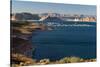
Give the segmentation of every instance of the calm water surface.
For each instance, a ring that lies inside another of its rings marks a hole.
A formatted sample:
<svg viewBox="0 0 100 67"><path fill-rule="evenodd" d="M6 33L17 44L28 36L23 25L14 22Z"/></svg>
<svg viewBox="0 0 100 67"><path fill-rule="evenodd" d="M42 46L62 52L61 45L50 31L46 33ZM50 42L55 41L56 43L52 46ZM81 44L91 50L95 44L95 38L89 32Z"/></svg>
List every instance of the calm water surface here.
<svg viewBox="0 0 100 67"><path fill-rule="evenodd" d="M67 56L75 56L83 58L96 58L96 24L94 23L77 23L81 25L72 26L75 24L71 25L73 24L71 23L72 24L68 23L69 24L65 23L65 25L70 25L68 26L53 26L53 30L41 31L37 31L33 32L32 41L33 45L35 46L35 50L33 56L33 58L38 59L48 58L52 60L56 60ZM89 26L86 25L91 25ZM85 26L82 26L83 25Z"/></svg>

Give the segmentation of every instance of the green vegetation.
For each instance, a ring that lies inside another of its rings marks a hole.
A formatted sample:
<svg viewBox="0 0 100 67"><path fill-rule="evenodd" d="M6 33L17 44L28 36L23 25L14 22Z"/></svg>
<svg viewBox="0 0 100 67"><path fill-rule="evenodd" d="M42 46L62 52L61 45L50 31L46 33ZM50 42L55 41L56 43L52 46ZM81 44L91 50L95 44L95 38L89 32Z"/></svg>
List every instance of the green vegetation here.
<svg viewBox="0 0 100 67"><path fill-rule="evenodd" d="M78 57L66 57L62 59L58 62L63 63L71 63L80 62L84 59L82 59Z"/></svg>

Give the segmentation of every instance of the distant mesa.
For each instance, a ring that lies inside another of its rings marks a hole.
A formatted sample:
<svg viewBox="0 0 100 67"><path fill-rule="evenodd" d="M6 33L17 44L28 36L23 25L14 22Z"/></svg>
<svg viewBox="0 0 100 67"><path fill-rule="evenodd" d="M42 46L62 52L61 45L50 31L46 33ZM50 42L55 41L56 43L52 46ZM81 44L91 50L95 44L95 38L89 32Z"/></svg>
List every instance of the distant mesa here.
<svg viewBox="0 0 100 67"><path fill-rule="evenodd" d="M81 21L92 22L90 21L95 22L96 20L96 18L94 17L83 17L85 18L81 18L80 21Z"/></svg>
<svg viewBox="0 0 100 67"><path fill-rule="evenodd" d="M49 16L44 19L42 20L45 22L62 22L63 20L58 17L51 17Z"/></svg>
<svg viewBox="0 0 100 67"><path fill-rule="evenodd" d="M25 13L14 13L16 14L11 14L11 20L14 21L18 20L19 21L37 21L50 22L57 22L70 21L75 21L88 22L96 22L96 17L95 16L81 15L68 15L66 14L62 15L64 14L50 13L37 14Z"/></svg>

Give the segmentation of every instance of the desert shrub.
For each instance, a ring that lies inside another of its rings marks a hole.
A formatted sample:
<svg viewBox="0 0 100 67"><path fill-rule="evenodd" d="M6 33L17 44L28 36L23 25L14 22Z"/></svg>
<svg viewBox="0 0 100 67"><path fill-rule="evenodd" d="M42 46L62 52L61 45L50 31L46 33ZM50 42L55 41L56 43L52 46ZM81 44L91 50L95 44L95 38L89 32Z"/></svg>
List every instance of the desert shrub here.
<svg viewBox="0 0 100 67"><path fill-rule="evenodd" d="M70 57L69 63L70 62L71 63L80 62L80 58L78 57Z"/></svg>
<svg viewBox="0 0 100 67"><path fill-rule="evenodd" d="M61 63L71 63L80 62L84 59L82 59L78 57L66 57L62 59L58 62Z"/></svg>
<svg viewBox="0 0 100 67"><path fill-rule="evenodd" d="M34 59L30 60L27 60L23 62L20 62L20 66L26 66L36 64L36 60Z"/></svg>
<svg viewBox="0 0 100 67"><path fill-rule="evenodd" d="M50 62L50 60L48 59L41 59L40 62L42 64L49 64Z"/></svg>
<svg viewBox="0 0 100 67"><path fill-rule="evenodd" d="M97 60L95 59L91 59L91 62L95 62Z"/></svg>
<svg viewBox="0 0 100 67"><path fill-rule="evenodd" d="M63 63L68 63L69 58L67 57L63 58L58 62Z"/></svg>

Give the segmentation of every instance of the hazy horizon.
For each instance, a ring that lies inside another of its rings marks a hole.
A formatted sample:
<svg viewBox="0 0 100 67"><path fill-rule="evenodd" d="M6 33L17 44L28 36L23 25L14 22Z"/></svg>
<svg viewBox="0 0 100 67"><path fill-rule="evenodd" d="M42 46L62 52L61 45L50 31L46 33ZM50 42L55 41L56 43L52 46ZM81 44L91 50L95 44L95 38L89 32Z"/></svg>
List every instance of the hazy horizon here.
<svg viewBox="0 0 100 67"><path fill-rule="evenodd" d="M52 3L38 2L23 1L16 1L12 0L12 13L19 13L26 12L35 14L48 13L52 13L67 14L76 14L81 15L79 14L88 15L96 15L96 6L92 5L82 5L70 4L66 4Z"/></svg>

